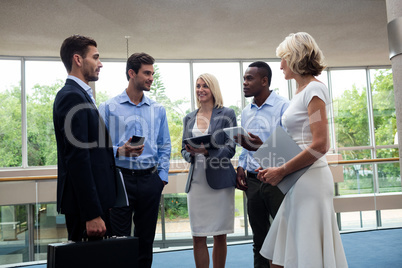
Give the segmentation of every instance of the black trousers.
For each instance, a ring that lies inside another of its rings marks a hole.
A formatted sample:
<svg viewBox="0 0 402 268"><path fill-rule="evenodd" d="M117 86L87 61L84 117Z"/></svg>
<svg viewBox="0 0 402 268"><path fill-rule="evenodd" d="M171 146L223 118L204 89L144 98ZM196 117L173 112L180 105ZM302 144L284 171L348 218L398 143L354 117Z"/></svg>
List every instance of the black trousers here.
<svg viewBox="0 0 402 268"><path fill-rule="evenodd" d="M253 233L253 241L254 263L254 268L269 268L269 261L263 257L259 253L271 225L269 216L274 218L284 197L283 193L275 186L269 184L263 183L257 179L255 174L247 172L246 180L248 187L246 191L247 201L247 205L249 220Z"/></svg>
<svg viewBox="0 0 402 268"><path fill-rule="evenodd" d="M152 263L153 245L155 235L161 195L164 185L157 172L156 168L142 172L140 171L132 171L125 169L121 169L123 176L129 200L129 207L113 208L111 211L111 223L114 234L120 236L131 236L132 220L134 223L134 236L139 238L139 257L138 259L139 267L144 268L151 267Z"/></svg>
<svg viewBox="0 0 402 268"><path fill-rule="evenodd" d="M84 237L84 233L86 230L86 221L81 218L80 214L76 214L72 213L74 214L65 214L66 224L68 235L68 240L75 241L75 242L79 241L83 241L81 240L87 236ZM112 236L112 227L111 229L109 210L105 211L104 212L104 213L101 217L105 223L106 229L105 237L110 236ZM94 240L101 239L103 238L88 238Z"/></svg>

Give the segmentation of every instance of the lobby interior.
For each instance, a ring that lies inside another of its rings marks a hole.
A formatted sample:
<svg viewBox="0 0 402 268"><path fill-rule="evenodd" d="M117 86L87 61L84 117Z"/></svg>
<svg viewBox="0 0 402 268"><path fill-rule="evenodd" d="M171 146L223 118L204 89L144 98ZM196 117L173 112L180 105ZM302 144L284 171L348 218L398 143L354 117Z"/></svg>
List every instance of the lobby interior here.
<svg viewBox="0 0 402 268"><path fill-rule="evenodd" d="M0 265L46 260L46 244L67 240L64 219L55 212L54 206L56 199L56 165L35 166L30 164L26 95L30 91L28 78L31 63L59 63L59 51L62 40L73 34L82 34L96 39L103 63L119 64L119 71L130 53L145 51L154 57L163 75L164 69L185 66L185 72L173 74L177 84L185 79L186 95L190 100L187 109L194 110L195 104L192 89L195 77L206 68L221 68L227 66L236 66L236 72L232 72L227 79L236 81L239 91L236 103L242 109L247 101L241 93L242 75L249 62L262 59L277 67L276 47L290 33L305 31L314 37L324 53L328 67L323 78L335 99L336 83L347 75L352 76L357 73L364 89L370 92L378 69L393 73L393 92L395 96L391 113L397 125L392 125L395 136L392 143L382 144L376 141L377 130L375 126L375 102L368 92L366 105L367 121L367 144L339 146L336 126L331 130L332 146L329 160L333 171L335 192L339 191L333 200L341 232L350 232L402 227L402 197L399 153L402 140L402 105L402 69L401 29L402 4L397 0L364 0L342 1L322 0L285 0L281 1L267 0L244 1L240 0L170 0L133 1L127 0L105 1L82 0L62 1L40 0L30 1L17 0L0 2L0 80L7 80L7 62L17 62L21 92L21 127L20 131L21 163L17 166L0 166L0 231L0 248L10 249L17 245L15 250L0 251ZM161 206L161 213L154 245L156 252L192 246L188 218L172 218L165 214L167 203L178 200L185 203L184 185L186 181L188 166L175 158L171 163L169 182L164 191ZM242 192L235 190L239 200L235 234L228 236L229 243L247 243L251 241L252 232L247 220L246 200ZM382 182L384 166L391 166L398 171L396 189L384 193ZM346 178L352 178L354 184L359 184L359 177L371 181L368 192L354 191L345 195L342 191ZM294 81L288 83L283 82L277 87L287 98L292 99L296 85ZM365 152L370 157L353 159L342 157L342 152L358 152ZM15 207L25 207L26 219L23 226L16 218ZM284 77L278 68L272 71L277 73L278 80ZM174 90L174 84L166 84L167 92ZM392 23L397 24L397 33L390 30ZM101 88L100 81L93 84L95 91ZM380 157L384 151L390 152L388 157ZM227 78L222 73L222 80Z"/></svg>

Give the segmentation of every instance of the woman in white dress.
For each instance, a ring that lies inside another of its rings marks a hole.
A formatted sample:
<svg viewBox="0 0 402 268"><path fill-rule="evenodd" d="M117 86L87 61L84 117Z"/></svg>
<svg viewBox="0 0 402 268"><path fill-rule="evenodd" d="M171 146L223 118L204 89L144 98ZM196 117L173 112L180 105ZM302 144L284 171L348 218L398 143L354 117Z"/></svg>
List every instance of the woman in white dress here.
<svg viewBox="0 0 402 268"><path fill-rule="evenodd" d="M260 252L265 257L269 260L271 267L302 268L336 268L347 267L347 263L335 216L333 205L333 179L326 160L325 155L329 148L329 133L326 108L330 101L328 90L325 85L315 78L325 69L324 56L314 40L308 33L301 33L291 34L278 46L276 53L281 59L281 66L286 80L295 79L298 85L295 95L291 101L289 107L282 117L283 123L289 134L303 150L300 154L281 166L260 170L258 177L261 181L276 185L287 175L304 167L313 164L299 179L286 195L276 216Z"/></svg>
<svg viewBox="0 0 402 268"><path fill-rule="evenodd" d="M196 268L209 267L209 254L206 241L207 236L213 236L214 242L212 260L214 268L225 267L227 250L226 235L234 232L234 193L236 182L236 174L230 160L235 155L235 143L224 134L223 128L236 126L236 116L233 109L223 107L223 103L218 81L212 74L203 74L198 77L195 90L198 109L188 114L183 121L183 131L182 156L187 162L191 163L186 188L191 229L193 238L194 256ZM200 136L208 134L212 135L211 143L198 146L192 142L186 143L184 139Z"/></svg>

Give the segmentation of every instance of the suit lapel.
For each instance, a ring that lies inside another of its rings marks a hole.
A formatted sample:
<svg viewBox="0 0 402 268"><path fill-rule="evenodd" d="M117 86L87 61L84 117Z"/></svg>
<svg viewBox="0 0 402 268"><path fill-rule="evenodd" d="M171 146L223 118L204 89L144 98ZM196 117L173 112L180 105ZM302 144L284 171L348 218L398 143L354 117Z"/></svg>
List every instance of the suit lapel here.
<svg viewBox="0 0 402 268"><path fill-rule="evenodd" d="M210 125L208 133L211 134L216 130L218 122L219 122L218 117L219 119L221 115L223 110L222 108L214 108L212 112L210 123Z"/></svg>
<svg viewBox="0 0 402 268"><path fill-rule="evenodd" d="M217 119L220 118L220 117L223 111L223 109L221 108L214 108L212 112L208 133L208 134L212 134L216 129L220 120ZM192 137L192 130L196 121L196 117L199 110L200 109L198 109L194 111L194 113L189 116L188 126L187 131L188 131L187 135L189 135L186 137Z"/></svg>
<svg viewBox="0 0 402 268"><path fill-rule="evenodd" d="M67 79L66 81L66 85L70 85L74 86L80 90L84 95L89 103L91 103L96 109L97 111L97 107L96 106L87 92L77 83L73 80L71 79Z"/></svg>
<svg viewBox="0 0 402 268"><path fill-rule="evenodd" d="M108 143L105 145L108 147L112 147L112 141L108 131L107 132L106 126L103 119L100 115L98 110L96 106L93 102L91 98L87 92L77 83L74 80L70 79L66 79L66 81L65 85L70 85L75 87L81 91L84 95L87 100L93 107L97 114L100 125L99 127L104 131L100 131L99 133L104 133L105 136L103 140Z"/></svg>
<svg viewBox="0 0 402 268"><path fill-rule="evenodd" d="M192 137L192 132L194 125L196 121L196 116L198 112L199 109L198 109L196 110L195 110L193 114L191 114L190 118L189 116L188 129L187 127L188 134L187 132L187 137Z"/></svg>

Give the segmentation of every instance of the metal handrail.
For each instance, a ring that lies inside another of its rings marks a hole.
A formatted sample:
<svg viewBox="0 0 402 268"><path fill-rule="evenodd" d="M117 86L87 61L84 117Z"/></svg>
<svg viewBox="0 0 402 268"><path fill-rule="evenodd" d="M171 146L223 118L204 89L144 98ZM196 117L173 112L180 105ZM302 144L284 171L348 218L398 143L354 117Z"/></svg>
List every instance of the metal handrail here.
<svg viewBox="0 0 402 268"><path fill-rule="evenodd" d="M348 165L355 164L374 163L395 162L399 162L399 157L395 157L397 158L389 158L371 159L349 160L328 161L329 166L330 165ZM53 180L57 179L57 175L45 175L43 176L36 176L14 177L8 177L0 178L0 182L22 181L48 180ZM169 170L169 174L185 173L189 173L188 172L189 169L176 169L172 170Z"/></svg>
<svg viewBox="0 0 402 268"><path fill-rule="evenodd" d="M399 157L395 157L397 158L382 158L372 159L354 160L344 160L332 161L328 161L328 164L331 165L348 165L352 164L371 163L376 163L393 162L397 162L399 161Z"/></svg>

